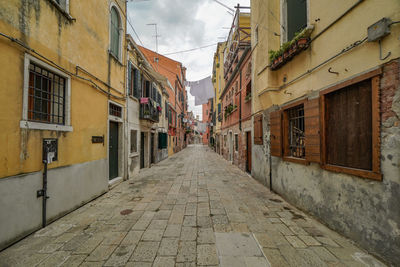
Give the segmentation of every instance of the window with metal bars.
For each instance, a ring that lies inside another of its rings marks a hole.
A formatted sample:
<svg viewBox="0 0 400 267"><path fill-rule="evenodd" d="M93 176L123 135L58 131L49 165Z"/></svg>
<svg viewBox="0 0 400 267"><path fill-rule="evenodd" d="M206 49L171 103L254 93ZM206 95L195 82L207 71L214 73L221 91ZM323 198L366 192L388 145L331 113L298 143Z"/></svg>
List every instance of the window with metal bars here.
<svg viewBox="0 0 400 267"><path fill-rule="evenodd" d="M305 158L305 135L304 112L304 104L286 110L287 115L288 137L288 142L289 156L300 158Z"/></svg>
<svg viewBox="0 0 400 267"><path fill-rule="evenodd" d="M112 103L110 103L109 106L109 114L120 118L122 117L122 107L119 106Z"/></svg>
<svg viewBox="0 0 400 267"><path fill-rule="evenodd" d="M30 63L29 68L29 79L28 102L28 120L54 124L65 125L65 119L66 85L66 79L33 63Z"/></svg>

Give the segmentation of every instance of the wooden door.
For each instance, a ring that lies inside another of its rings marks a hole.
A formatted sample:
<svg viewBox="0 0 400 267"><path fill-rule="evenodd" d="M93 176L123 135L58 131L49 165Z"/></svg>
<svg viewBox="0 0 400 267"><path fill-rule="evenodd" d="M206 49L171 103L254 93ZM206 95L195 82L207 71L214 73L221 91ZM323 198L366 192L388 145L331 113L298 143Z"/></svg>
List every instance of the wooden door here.
<svg viewBox="0 0 400 267"><path fill-rule="evenodd" d="M246 141L247 145L246 146L247 152L246 169L247 172L251 173L252 151L252 145L251 132L249 131L250 132L246 132Z"/></svg>
<svg viewBox="0 0 400 267"><path fill-rule="evenodd" d="M144 168L144 160L145 152L144 154L145 150L145 133L143 132L141 132L140 147L140 168Z"/></svg>
<svg viewBox="0 0 400 267"><path fill-rule="evenodd" d="M118 177L118 123L114 122L110 122L109 135L109 178L110 180L115 178Z"/></svg>

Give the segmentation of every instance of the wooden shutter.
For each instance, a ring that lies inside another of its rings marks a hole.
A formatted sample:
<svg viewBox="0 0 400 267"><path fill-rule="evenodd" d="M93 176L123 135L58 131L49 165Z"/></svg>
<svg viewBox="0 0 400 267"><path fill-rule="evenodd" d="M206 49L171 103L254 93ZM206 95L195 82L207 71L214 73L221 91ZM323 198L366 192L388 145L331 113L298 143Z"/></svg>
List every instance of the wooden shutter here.
<svg viewBox="0 0 400 267"><path fill-rule="evenodd" d="M131 76L132 65L130 61L128 61L128 80L127 93L128 95L132 94L132 87L131 89L132 81L132 74Z"/></svg>
<svg viewBox="0 0 400 267"><path fill-rule="evenodd" d="M254 144L261 145L263 144L263 137L262 120L263 115L258 115L254 117Z"/></svg>
<svg viewBox="0 0 400 267"><path fill-rule="evenodd" d="M320 136L320 109L319 98L309 100L304 103L305 129L305 157L307 161L319 163L321 162L320 143L321 143Z"/></svg>
<svg viewBox="0 0 400 267"><path fill-rule="evenodd" d="M141 93L142 89L141 84L141 74L139 70L137 69L135 69L135 79L134 83L135 81L134 88L134 95L136 98L140 98Z"/></svg>
<svg viewBox="0 0 400 267"><path fill-rule="evenodd" d="M282 155L282 128L281 111L275 111L270 113L270 135L271 151L271 155L274 156L281 157Z"/></svg>

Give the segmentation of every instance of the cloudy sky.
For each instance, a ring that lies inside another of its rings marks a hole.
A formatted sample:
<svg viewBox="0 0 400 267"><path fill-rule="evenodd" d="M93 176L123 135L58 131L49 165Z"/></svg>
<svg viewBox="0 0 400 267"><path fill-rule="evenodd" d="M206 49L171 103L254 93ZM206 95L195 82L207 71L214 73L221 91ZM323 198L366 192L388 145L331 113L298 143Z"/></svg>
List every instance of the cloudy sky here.
<svg viewBox="0 0 400 267"><path fill-rule="evenodd" d="M133 26L139 36L140 42L133 32L131 27L128 24L128 31L139 45L140 44L150 49L156 50L155 33L155 27L147 24L153 23L157 23L158 33L160 36L158 39L158 53L163 54L176 52L209 45L216 44L217 42L224 41L222 37L226 38L229 32L228 28L232 25L233 16L228 13L226 8L217 3L213 0L128 0L128 15ZM167 56L184 64L187 68L187 81L199 80L212 74L213 55L217 46L215 45L209 47L189 52L170 55ZM232 8L239 3L242 6L250 6L250 0L220 0L218 1ZM194 98L189 95L189 110L193 110L196 115L201 115L201 106L194 106Z"/></svg>

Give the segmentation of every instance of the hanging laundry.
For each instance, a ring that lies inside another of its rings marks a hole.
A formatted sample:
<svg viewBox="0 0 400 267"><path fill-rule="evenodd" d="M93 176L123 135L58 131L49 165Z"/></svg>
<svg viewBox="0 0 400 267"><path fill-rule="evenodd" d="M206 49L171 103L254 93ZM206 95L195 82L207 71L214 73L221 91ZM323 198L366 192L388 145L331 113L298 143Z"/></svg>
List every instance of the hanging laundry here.
<svg viewBox="0 0 400 267"><path fill-rule="evenodd" d="M191 81L186 83L187 86L190 87L190 94L194 96L195 98L195 105L201 105L207 103L209 99L214 97L215 96L214 92L214 88L212 82L211 76L209 76L205 78L197 81Z"/></svg>

